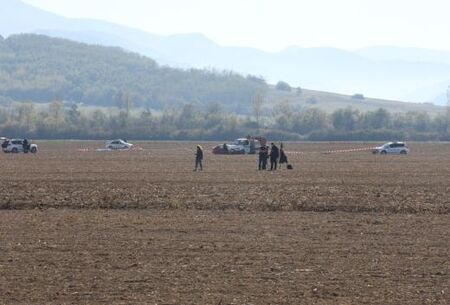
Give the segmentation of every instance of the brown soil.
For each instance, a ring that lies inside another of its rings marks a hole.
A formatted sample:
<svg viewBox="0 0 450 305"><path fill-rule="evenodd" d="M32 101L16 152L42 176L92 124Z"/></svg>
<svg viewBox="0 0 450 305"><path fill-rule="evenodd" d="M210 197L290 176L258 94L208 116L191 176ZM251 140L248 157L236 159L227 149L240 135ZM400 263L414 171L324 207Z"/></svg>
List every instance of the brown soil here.
<svg viewBox="0 0 450 305"><path fill-rule="evenodd" d="M194 143L138 143L144 150L127 152L80 152L79 148L101 146L94 142L40 142L38 155L0 155L0 304L330 304L450 304L450 144L411 144L411 156L376 156L369 152L321 153L328 150L370 147L374 144L352 143L310 143L288 144L286 148L294 171L257 172L255 156L213 156L207 152L204 172L193 172ZM208 152L213 144L207 143L203 145Z"/></svg>

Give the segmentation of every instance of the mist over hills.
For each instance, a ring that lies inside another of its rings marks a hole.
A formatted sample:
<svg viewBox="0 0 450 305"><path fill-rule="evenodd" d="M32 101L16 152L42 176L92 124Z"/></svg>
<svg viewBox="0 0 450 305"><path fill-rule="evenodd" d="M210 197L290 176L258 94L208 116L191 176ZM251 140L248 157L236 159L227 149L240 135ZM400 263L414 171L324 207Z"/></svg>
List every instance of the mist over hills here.
<svg viewBox="0 0 450 305"><path fill-rule="evenodd" d="M360 49L355 52L364 57L374 60L399 61L420 62L424 62L442 64L450 64L450 51L445 51L433 50L421 48L411 48L388 46L377 46L373 47L369 47Z"/></svg>
<svg viewBox="0 0 450 305"><path fill-rule="evenodd" d="M344 95L296 88L281 89L267 84L260 78L253 76L244 76L231 72L194 69L179 69L159 65L150 58L115 47L108 47L75 42L70 40L34 34L11 35L6 39L0 38L0 105L8 105L13 101L45 103L59 100L96 106L115 107L124 107L128 100L132 100L133 106L146 109L164 110L172 107L179 108L189 104L204 109L218 104L229 112L247 115L252 113L252 100L258 95L263 96L265 113L269 114L287 100L295 109L315 108L329 113L341 108L351 107L360 111L374 111L381 107L393 113L403 113L409 111L425 111L432 115L442 113L442 107L426 104L401 102L367 98L356 98Z"/></svg>
<svg viewBox="0 0 450 305"><path fill-rule="evenodd" d="M442 98L450 82L450 52L421 49L388 47L370 47L353 52L330 48L310 48L292 47L277 53L271 53L251 48L237 47L222 47L201 34L183 34L167 36L161 36L102 21L65 18L33 7L18 0L2 1L2 7L0 11L0 34L6 36L16 33L37 33L89 43L110 46L116 46L151 57L161 64L184 68L214 68L231 70L245 74L261 75L269 82L274 83L281 79L295 86L348 94L359 93L370 96L418 102L434 102L442 104L446 101Z"/></svg>
<svg viewBox="0 0 450 305"><path fill-rule="evenodd" d="M134 106L146 108L159 109L178 106L190 103L205 106L211 103L220 103L230 110L238 113L246 111L253 96L258 92L264 92L269 88L263 81L229 72L217 72L193 69L185 70L159 66L156 62L149 58L117 48L92 45L34 34L11 35L6 40L0 39L0 101L30 101L43 103L58 100L108 107L117 106L131 98Z"/></svg>

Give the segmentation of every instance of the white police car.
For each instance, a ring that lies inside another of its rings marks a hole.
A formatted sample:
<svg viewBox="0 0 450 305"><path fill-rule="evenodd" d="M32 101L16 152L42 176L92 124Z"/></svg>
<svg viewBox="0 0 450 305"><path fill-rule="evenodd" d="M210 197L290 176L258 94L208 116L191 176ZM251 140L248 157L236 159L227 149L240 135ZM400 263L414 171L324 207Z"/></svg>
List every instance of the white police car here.
<svg viewBox="0 0 450 305"><path fill-rule="evenodd" d="M28 144L24 145L24 139L12 139L10 140L5 138L1 146L4 153L18 153L22 152L26 153L30 152L33 153L37 153L39 147L35 144L30 144L30 140L27 140Z"/></svg>
<svg viewBox="0 0 450 305"><path fill-rule="evenodd" d="M133 146L133 144L132 144L120 139L118 139L116 140L108 141L105 146L108 149L112 150L116 150L131 149Z"/></svg>
<svg viewBox="0 0 450 305"><path fill-rule="evenodd" d="M390 154L400 154L405 155L409 153L409 149L404 142L389 142L379 147L375 147L373 151L374 154L379 154L383 155Z"/></svg>

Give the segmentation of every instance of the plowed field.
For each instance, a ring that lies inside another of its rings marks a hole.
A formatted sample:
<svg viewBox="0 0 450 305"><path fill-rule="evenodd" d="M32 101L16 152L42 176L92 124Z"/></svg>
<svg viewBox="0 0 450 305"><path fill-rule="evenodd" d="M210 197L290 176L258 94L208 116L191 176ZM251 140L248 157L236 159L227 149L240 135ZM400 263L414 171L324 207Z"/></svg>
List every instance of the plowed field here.
<svg viewBox="0 0 450 305"><path fill-rule="evenodd" d="M0 154L0 304L342 304L450 304L450 144L410 143L411 154L407 156L374 156L368 151L333 152L374 146L368 143L287 143L286 150L295 170L257 171L256 156L214 156L209 153L213 144L203 143L206 152L203 172L193 172L195 143L170 142L166 143L149 142L137 143L141 149L133 151L96 152L99 142L40 142L38 155Z"/></svg>

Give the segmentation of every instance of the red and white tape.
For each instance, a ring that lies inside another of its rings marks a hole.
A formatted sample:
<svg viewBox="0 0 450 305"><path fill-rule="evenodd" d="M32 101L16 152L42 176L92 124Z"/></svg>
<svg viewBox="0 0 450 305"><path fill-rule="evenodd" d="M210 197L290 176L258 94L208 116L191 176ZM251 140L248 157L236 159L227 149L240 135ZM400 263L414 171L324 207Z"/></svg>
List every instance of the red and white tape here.
<svg viewBox="0 0 450 305"><path fill-rule="evenodd" d="M117 150L112 149L104 148L81 148L77 150L79 151L77 152L95 152L112 151L116 151ZM134 146L130 149L127 150L130 151L142 151L145 149L139 146ZM120 150L118 148L117 151L122 151L124 150Z"/></svg>
<svg viewBox="0 0 450 305"><path fill-rule="evenodd" d="M374 149L373 147L368 147L364 148L360 148L344 149L337 150L319 151L304 152L298 151L286 151L287 154L325 154L344 153L355 152L366 151L370 151Z"/></svg>

